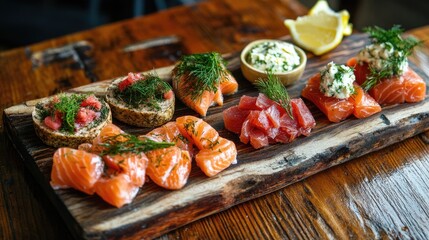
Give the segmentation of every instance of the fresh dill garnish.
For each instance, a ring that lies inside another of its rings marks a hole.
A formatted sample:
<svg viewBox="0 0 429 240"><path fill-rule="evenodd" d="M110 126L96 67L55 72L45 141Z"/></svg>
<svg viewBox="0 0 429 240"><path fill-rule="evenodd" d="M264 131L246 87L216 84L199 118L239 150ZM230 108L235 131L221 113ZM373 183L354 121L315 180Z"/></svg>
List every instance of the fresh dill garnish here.
<svg viewBox="0 0 429 240"><path fill-rule="evenodd" d="M189 95L193 101L200 98L204 91L217 92L221 78L229 72L225 69L226 63L219 53L213 52L208 53L205 53L186 55L182 57L178 64L173 70L175 76L175 80L180 81L187 81L183 83L186 89L190 89L185 94Z"/></svg>
<svg viewBox="0 0 429 240"><path fill-rule="evenodd" d="M115 92L115 95L125 103L133 108L137 108L141 105L151 108L151 109L160 110L159 103L163 101L165 93L171 90L171 86L166 82L160 79L159 76L149 74L144 76L142 80L139 80L127 87L121 92L118 88Z"/></svg>
<svg viewBox="0 0 429 240"><path fill-rule="evenodd" d="M285 87L280 81L272 72L273 71L267 71L267 78L265 79L260 78L256 80L255 85L260 92L264 94L270 99L276 102L282 106L286 111L291 119L293 119L292 106L291 108L290 98L286 88Z"/></svg>
<svg viewBox="0 0 429 240"><path fill-rule="evenodd" d="M374 68L370 66L369 68L370 72L367 77L367 80L361 86L367 91L376 85L381 79L386 78L393 76L397 76L401 74L401 63L407 61L407 57L412 53L413 48L422 43L415 38L409 37L405 39L401 37L403 30L399 25L394 25L390 30L386 30L381 28L377 26L364 28L364 32L368 33L372 43L375 44L384 44L388 47L393 47L393 50L401 53L390 57L386 60L384 64L383 69L379 70Z"/></svg>
<svg viewBox="0 0 429 240"><path fill-rule="evenodd" d="M59 95L59 101L54 104L54 109L58 111L62 114L62 121L61 130L62 130L69 133L74 133L75 129L75 120L81 103L85 98L86 100L87 95L76 94L72 94L68 95L62 94L64 95Z"/></svg>
<svg viewBox="0 0 429 240"><path fill-rule="evenodd" d="M103 143L98 144L105 148L101 153L102 156L107 155L113 155L127 153L133 153L138 154L157 149L161 148L165 148L176 145L175 143L167 142L157 142L150 139L146 138L141 139L133 135L127 134L120 134L105 138Z"/></svg>

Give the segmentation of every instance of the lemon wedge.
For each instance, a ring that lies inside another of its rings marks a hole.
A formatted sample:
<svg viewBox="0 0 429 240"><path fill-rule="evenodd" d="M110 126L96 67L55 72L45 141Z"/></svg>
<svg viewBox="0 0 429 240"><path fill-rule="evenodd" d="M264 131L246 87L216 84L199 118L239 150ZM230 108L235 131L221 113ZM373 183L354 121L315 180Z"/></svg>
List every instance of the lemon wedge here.
<svg viewBox="0 0 429 240"><path fill-rule="evenodd" d="M349 23L350 15L348 11L347 10L343 10L337 13L329 7L328 2L325 0L320 0L316 2L316 3L309 11L308 15L314 15L321 12L325 12L331 14L339 14L341 15L343 30L343 36L347 36L351 35L352 31L352 25L353 24Z"/></svg>
<svg viewBox="0 0 429 240"><path fill-rule="evenodd" d="M329 6L325 0L319 0L306 16L299 17L295 20L287 19L284 23L289 30L295 43L305 49L312 52L316 55L321 55L337 47L341 42L344 35L350 35L352 32L352 25L348 23L350 17L349 12L345 10L338 12L333 11Z"/></svg>

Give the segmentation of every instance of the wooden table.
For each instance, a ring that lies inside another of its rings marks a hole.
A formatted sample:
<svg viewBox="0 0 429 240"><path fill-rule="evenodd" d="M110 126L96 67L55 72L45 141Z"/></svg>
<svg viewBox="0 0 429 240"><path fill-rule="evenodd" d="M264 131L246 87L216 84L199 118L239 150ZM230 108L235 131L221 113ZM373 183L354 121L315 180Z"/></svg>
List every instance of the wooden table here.
<svg viewBox="0 0 429 240"><path fill-rule="evenodd" d="M124 75L128 72L142 71L173 64L181 54L208 51L227 53L240 51L250 40L262 38L278 38L286 36L288 32L282 23L285 18L295 18L306 13L307 9L296 0L272 0L250 1L218 0L204 2L194 6L179 7L144 17L113 24L24 47L0 53L0 110L27 100L48 96L61 91L98 81ZM422 134L322 172L275 192L241 204L222 212L186 225L161 237L165 239L186 238L199 239L308 238L408 238L429 239L429 159L428 134ZM72 239L65 224L22 163L19 154L13 147L2 126L0 130L0 179L0 239ZM42 50L63 46L85 40L74 46L72 53L78 61L67 60L49 62L46 58L44 64L29 59L30 55ZM415 55L411 59L429 75L429 60L427 54ZM429 39L429 26L407 32L423 40ZM163 41L170 44L148 48L144 51L138 50ZM143 42L148 39L158 39L159 41ZM330 58L328 54L321 58ZM429 41L424 42L429 47Z"/></svg>

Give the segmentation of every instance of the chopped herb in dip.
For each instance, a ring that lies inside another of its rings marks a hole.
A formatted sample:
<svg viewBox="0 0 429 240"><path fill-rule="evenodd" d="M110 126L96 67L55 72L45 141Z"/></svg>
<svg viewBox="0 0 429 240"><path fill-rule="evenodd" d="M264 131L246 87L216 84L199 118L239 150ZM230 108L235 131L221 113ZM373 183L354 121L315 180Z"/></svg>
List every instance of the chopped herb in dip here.
<svg viewBox="0 0 429 240"><path fill-rule="evenodd" d="M344 99L350 97L354 92L354 88L353 83L355 80L355 76L352 68L344 65L336 64L330 61L321 71L320 90L325 96L330 97L334 97L340 99Z"/></svg>
<svg viewBox="0 0 429 240"><path fill-rule="evenodd" d="M300 63L300 57L296 51L293 45L289 43L278 41L266 41L268 42L263 42L257 45L250 50L248 58L249 63L254 67L262 71L269 71L275 73L285 72L290 71L296 68Z"/></svg>

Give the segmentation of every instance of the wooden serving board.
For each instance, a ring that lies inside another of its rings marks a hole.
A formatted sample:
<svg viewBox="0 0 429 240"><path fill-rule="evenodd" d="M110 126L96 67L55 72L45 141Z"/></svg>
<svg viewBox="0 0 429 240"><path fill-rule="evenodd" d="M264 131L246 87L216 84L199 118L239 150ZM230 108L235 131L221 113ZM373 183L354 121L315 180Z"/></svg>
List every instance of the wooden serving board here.
<svg viewBox="0 0 429 240"><path fill-rule="evenodd" d="M132 203L121 208L117 209L104 202L97 195L89 196L74 190L53 190L49 184L54 149L43 144L36 136L32 125L31 112L37 100L31 101L4 110L4 121L6 130L14 145L22 156L25 164L40 184L73 233L78 238L96 239L105 238L119 239L140 238L154 238L174 229L196 220L279 189L330 167L382 148L420 133L429 130L429 97L419 103L384 107L382 112L365 119L352 118L336 124L328 122L327 118L310 102L305 101L316 119L317 125L309 137L301 137L288 144L276 144L257 150L240 142L238 136L225 130L223 125L222 114L223 110L238 103L242 94L255 96L259 93L241 74L236 53L228 66L239 83L239 90L237 94L225 97L224 107L211 107L205 120L219 131L220 135L235 142L238 150L238 162L216 176L208 178L194 165L187 184L182 190L172 191L163 189L150 182L145 184ZM304 75L299 82L287 88L291 97L299 97L307 79L328 62L345 63L347 59L355 55L367 42L367 35L353 35L344 39L342 44L329 54L322 57L315 57L310 54ZM94 92L99 95L103 95L111 79L70 90L76 92ZM115 121L113 122L131 134L144 134L151 129L137 128ZM178 101L174 118L184 115L198 115ZM163 78L168 80L171 67L154 70ZM412 68L428 82L429 77L420 69L411 63Z"/></svg>

